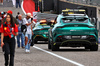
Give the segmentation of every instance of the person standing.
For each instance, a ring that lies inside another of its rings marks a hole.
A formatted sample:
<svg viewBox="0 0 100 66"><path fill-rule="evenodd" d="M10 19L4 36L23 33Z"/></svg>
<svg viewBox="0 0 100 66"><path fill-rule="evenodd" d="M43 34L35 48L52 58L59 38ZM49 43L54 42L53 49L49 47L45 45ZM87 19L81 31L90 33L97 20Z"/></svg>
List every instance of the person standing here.
<svg viewBox="0 0 100 66"><path fill-rule="evenodd" d="M21 7L20 0L16 0L16 8L18 8L18 5L20 9Z"/></svg>
<svg viewBox="0 0 100 66"><path fill-rule="evenodd" d="M18 34L18 28L16 24L15 24L13 20L13 16L11 14L7 14L6 21L5 23L1 25L1 47L3 47L4 51L5 65L6 66L8 66L9 63L9 66L14 66L14 60L15 46L16 46L15 43L15 36L19 35ZM9 61L9 54L10 56L10 64Z"/></svg>
<svg viewBox="0 0 100 66"><path fill-rule="evenodd" d="M21 39L21 46L23 49L25 45L24 44L24 38L25 40L24 35L21 31L21 26L23 22L22 17L22 15L20 13L18 16L18 19L17 19L19 23L18 30L17 42L18 46L16 47L20 48L20 37Z"/></svg>
<svg viewBox="0 0 100 66"><path fill-rule="evenodd" d="M25 52L28 53L30 52L30 47L31 39L33 32L32 31L32 27L33 19L31 22L31 13L27 13L26 16L27 17L23 19L23 24L25 24L27 28L27 30L25 34Z"/></svg>

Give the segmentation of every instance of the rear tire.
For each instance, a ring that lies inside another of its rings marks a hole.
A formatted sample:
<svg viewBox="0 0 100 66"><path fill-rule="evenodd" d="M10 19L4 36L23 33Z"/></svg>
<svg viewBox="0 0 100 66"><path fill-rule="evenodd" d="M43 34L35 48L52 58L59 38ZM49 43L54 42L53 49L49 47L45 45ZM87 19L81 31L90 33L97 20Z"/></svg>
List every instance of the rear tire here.
<svg viewBox="0 0 100 66"><path fill-rule="evenodd" d="M48 45L48 49L51 49L51 45L49 43Z"/></svg>
<svg viewBox="0 0 100 66"><path fill-rule="evenodd" d="M34 41L32 39L31 46L34 46Z"/></svg>
<svg viewBox="0 0 100 66"><path fill-rule="evenodd" d="M34 40L34 44L37 44L37 40Z"/></svg>
<svg viewBox="0 0 100 66"><path fill-rule="evenodd" d="M51 45L49 39L48 40L48 49L51 49Z"/></svg>
<svg viewBox="0 0 100 66"><path fill-rule="evenodd" d="M34 42L33 37L35 35L32 35L32 36L31 40L32 38L31 45L32 46L34 46Z"/></svg>
<svg viewBox="0 0 100 66"><path fill-rule="evenodd" d="M59 46L56 46L52 45L52 49L51 47L52 51L58 51L59 50Z"/></svg>
<svg viewBox="0 0 100 66"><path fill-rule="evenodd" d="M91 51L98 51L98 45L94 44L96 45L91 45L90 50Z"/></svg>

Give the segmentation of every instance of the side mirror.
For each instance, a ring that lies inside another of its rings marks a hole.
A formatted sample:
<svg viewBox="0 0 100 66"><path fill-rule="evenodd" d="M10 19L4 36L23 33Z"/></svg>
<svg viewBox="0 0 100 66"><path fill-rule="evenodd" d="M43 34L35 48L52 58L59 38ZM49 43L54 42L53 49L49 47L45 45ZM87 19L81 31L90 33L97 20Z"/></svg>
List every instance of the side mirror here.
<svg viewBox="0 0 100 66"><path fill-rule="evenodd" d="M93 21L95 25L97 22L96 18L93 18Z"/></svg>
<svg viewBox="0 0 100 66"><path fill-rule="evenodd" d="M90 18L90 22L94 25L96 26L97 22L97 19L95 18Z"/></svg>

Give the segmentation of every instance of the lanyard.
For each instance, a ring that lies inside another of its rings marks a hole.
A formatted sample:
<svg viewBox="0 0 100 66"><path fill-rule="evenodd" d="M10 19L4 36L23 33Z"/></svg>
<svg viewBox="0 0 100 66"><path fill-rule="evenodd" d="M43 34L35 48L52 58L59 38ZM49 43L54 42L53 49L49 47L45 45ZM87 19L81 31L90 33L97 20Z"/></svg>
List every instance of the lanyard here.
<svg viewBox="0 0 100 66"><path fill-rule="evenodd" d="M12 34L12 30L11 25L9 26L8 24L8 27L10 31L11 35Z"/></svg>

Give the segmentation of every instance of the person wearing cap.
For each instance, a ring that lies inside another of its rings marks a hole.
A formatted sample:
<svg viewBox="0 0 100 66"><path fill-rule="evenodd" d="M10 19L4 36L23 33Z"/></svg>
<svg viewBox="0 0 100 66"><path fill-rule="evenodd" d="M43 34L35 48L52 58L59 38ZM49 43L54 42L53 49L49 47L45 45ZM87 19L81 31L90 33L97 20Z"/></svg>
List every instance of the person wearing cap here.
<svg viewBox="0 0 100 66"><path fill-rule="evenodd" d="M25 40L24 35L21 31L21 27L23 23L22 15L20 13L18 16L18 19L17 19L19 23L18 27L18 31L17 42L17 47L20 48L20 37L21 39L21 47L24 48L25 46L24 38Z"/></svg>
<svg viewBox="0 0 100 66"><path fill-rule="evenodd" d="M16 18L13 17L14 22L15 20L16 25L19 25L19 23L16 19ZM9 11L8 9L7 14L13 14L13 13L10 9ZM3 20L3 23L6 22L6 16Z"/></svg>
<svg viewBox="0 0 100 66"><path fill-rule="evenodd" d="M26 25L27 29L26 33L25 34L25 52L28 53L30 52L30 46L32 34L33 34L32 27L33 19L31 22L31 13L27 13L25 18L23 20L23 24Z"/></svg>

